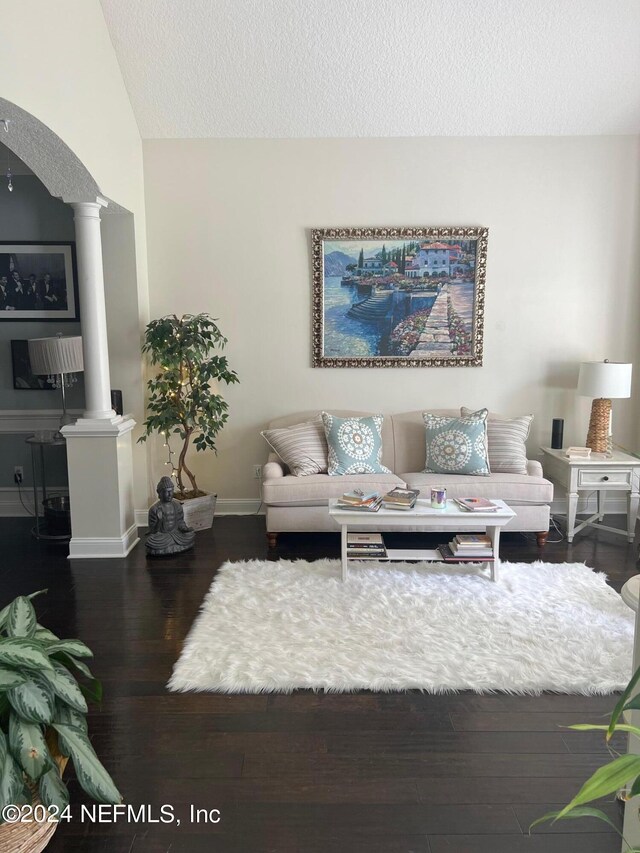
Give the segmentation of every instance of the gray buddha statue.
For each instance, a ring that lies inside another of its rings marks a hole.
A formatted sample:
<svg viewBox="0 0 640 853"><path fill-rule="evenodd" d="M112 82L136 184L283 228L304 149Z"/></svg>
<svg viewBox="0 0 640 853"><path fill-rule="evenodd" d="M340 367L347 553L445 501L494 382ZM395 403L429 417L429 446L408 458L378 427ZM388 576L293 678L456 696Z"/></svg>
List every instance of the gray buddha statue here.
<svg viewBox="0 0 640 853"><path fill-rule="evenodd" d="M195 532L185 524L183 509L181 503L173 498L174 490L174 484L170 477L164 475L158 483L156 489L159 500L149 509L148 520L149 531L146 538L145 547L149 556L160 556L178 553L191 549L194 545L195 537Z"/></svg>

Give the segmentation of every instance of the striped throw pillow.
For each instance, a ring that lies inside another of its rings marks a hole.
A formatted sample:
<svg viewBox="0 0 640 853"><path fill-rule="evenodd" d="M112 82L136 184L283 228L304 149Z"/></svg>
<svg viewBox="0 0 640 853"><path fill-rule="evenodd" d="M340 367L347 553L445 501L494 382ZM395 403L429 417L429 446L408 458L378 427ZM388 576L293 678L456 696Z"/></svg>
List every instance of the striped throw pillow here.
<svg viewBox="0 0 640 853"><path fill-rule="evenodd" d="M279 428L262 431L261 435L289 469L294 476L303 476L323 473L327 473L327 465L328 449L321 414L312 420L283 428Z"/></svg>
<svg viewBox="0 0 640 853"><path fill-rule="evenodd" d="M506 418L490 413L487 422L488 451L490 467L493 473L504 473L527 474L527 456L525 443L530 431L533 415L528 415L511 418ZM461 415L467 417L477 413L465 407L461 407Z"/></svg>

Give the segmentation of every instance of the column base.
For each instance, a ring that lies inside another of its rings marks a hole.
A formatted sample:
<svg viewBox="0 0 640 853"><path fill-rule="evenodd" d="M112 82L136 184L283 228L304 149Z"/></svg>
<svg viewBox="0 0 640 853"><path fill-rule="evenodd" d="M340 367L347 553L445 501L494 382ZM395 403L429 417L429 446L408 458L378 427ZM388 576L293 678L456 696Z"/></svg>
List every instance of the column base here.
<svg viewBox="0 0 640 853"><path fill-rule="evenodd" d="M115 417L95 420L84 418L61 429L67 444L71 522L70 559L123 558L138 544L133 498L132 431L135 426L134 419L113 415Z"/></svg>
<svg viewBox="0 0 640 853"><path fill-rule="evenodd" d="M137 528L135 524L120 537L104 537L100 538L82 537L72 537L69 544L69 559L91 559L122 558L127 556L140 541L137 532Z"/></svg>

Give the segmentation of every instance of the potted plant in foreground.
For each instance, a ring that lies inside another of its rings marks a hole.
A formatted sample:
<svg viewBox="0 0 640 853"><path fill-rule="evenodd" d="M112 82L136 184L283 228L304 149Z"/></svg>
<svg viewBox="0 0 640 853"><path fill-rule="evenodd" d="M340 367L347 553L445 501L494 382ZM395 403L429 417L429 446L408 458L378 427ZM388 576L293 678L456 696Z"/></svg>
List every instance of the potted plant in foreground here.
<svg viewBox="0 0 640 853"><path fill-rule="evenodd" d="M88 710L85 697L100 701L101 685L92 675L83 659L92 657L91 651L79 640L61 639L38 623L31 600L37 592L28 597L20 596L0 612L0 850L35 853L44 849L56 828L58 820L69 820L69 793L61 776L68 760L72 761L80 785L90 797L100 803L118 804L122 799L111 778L98 759L88 737L86 715ZM79 685L74 674L77 670L89 680L86 685Z"/></svg>
<svg viewBox="0 0 640 853"><path fill-rule="evenodd" d="M222 396L211 386L212 382L231 384L239 381L235 371L230 370L225 356L219 354L227 342L212 317L203 313L198 315L168 316L150 322L146 328L142 351L159 370L147 383L148 395L148 416L144 424L145 433L138 441L144 441L153 433L158 433L164 437L177 487L174 497L183 504L185 523L197 530L212 526L216 495L208 495L198 487L195 476L186 463L187 453L192 442L198 451L216 450L216 437L228 418L228 405ZM176 433L182 442L176 466L173 461L174 454L170 447L170 436Z"/></svg>
<svg viewBox="0 0 640 853"><path fill-rule="evenodd" d="M607 823L619 832L618 828L602 810L589 804L608 795L616 794L624 790L624 800L640 795L640 754L621 754L600 768L586 781L573 799L561 810L547 813L532 823L530 829L543 822L586 817L594 817ZM638 668L620 697L612 713L608 724L578 724L567 727L577 731L602 731L608 748L613 752L609 744L613 735L618 732L625 732L640 739L640 728L626 722L624 715L632 711L640 710L640 693L636 693L640 679L640 668ZM640 848L629 846L625 840L625 850L629 853L640 853Z"/></svg>

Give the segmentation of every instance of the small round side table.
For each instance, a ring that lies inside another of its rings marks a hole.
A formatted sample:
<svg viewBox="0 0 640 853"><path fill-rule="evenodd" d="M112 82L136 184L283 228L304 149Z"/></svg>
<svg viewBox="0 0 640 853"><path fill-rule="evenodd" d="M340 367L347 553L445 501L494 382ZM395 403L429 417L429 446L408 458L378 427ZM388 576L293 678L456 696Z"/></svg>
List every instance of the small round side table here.
<svg viewBox="0 0 640 853"><path fill-rule="evenodd" d="M35 525L30 532L37 539L58 541L62 542L69 541L71 534L56 534L48 533L44 521L44 516L40 517L40 509L47 497L46 471L45 460L45 448L52 447L66 447L66 441L63 437L54 435L45 437L34 434L26 438L26 443L30 446L32 466L34 513ZM42 501L39 500L39 490L42 495ZM40 484L38 482L38 469Z"/></svg>

